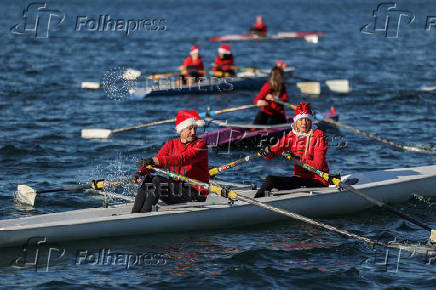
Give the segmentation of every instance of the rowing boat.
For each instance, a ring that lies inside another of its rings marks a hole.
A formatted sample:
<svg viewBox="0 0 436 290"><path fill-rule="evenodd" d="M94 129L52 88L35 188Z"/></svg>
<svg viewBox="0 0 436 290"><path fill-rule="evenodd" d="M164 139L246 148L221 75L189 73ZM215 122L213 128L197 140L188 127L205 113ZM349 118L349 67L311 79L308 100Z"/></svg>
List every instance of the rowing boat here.
<svg viewBox="0 0 436 290"><path fill-rule="evenodd" d="M168 232L220 229L274 222L286 217L241 201L230 202L226 199L211 194L205 202L192 202L175 205L166 205L160 204L159 211L130 214L132 204L119 205L107 208L91 208L60 213L53 213L0 221L0 247L24 245L29 238L36 237L45 237L49 243L61 241L65 241ZM386 203L398 203L408 201L415 194L422 196L436 196L436 165L411 168L400 168L356 173L343 178L358 178L358 182L354 187L370 196ZM273 192L271 196L261 197L259 201L290 211L313 217L322 217L334 215L354 213L369 208L374 205L346 190L340 191L332 186L328 188L305 188L288 191ZM254 197L255 190L235 188L239 195Z"/></svg>
<svg viewBox="0 0 436 290"><path fill-rule="evenodd" d="M309 42L315 42L314 39L316 37L323 36L326 34L323 32L280 32L270 36L263 37L255 35L231 35L214 37L210 37L209 40L211 42L220 42L241 41L260 41L279 40L290 39L305 38Z"/></svg>
<svg viewBox="0 0 436 290"><path fill-rule="evenodd" d="M201 94L227 92L238 90L251 90L260 89L268 79L270 71L265 69L257 72L246 71L240 72L239 71L235 77L217 78L217 77L206 78L193 86L187 86L177 87L177 79L167 79L163 78L153 82L151 86L146 81L145 86L141 86L141 82L138 82L136 87L129 91L131 99L140 99L152 96L166 96L190 94ZM294 67L286 67L284 73L284 79L290 79L292 76L295 69Z"/></svg>
<svg viewBox="0 0 436 290"><path fill-rule="evenodd" d="M264 144L261 140L267 140L271 143L276 143L271 140L277 139L278 141L283 135L288 133L292 128L290 123L271 126L265 126L265 128L260 128L256 130L250 130L250 125L239 125L220 122L219 125L226 127L200 135L199 137L207 142L209 148L226 149L230 146L233 148L252 148L260 144ZM333 109L331 112L321 113L322 117L328 117L338 121L339 116ZM332 125L319 119L316 123L320 129L325 130Z"/></svg>

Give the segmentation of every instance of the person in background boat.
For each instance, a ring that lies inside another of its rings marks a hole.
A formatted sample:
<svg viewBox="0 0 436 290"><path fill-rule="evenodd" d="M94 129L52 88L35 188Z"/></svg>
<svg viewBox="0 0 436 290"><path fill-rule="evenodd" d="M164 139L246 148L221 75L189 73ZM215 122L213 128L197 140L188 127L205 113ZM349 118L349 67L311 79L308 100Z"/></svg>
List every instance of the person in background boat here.
<svg viewBox="0 0 436 290"><path fill-rule="evenodd" d="M287 64L280 61L277 61L277 66L273 67L271 71L269 80L265 83L258 94L254 100L254 104L261 107L261 111L259 111L254 120L254 124L259 125L267 125L282 124L287 122L285 115L285 110L283 106L273 101L274 98L277 98L282 101L288 102L289 98L283 81L283 71Z"/></svg>
<svg viewBox="0 0 436 290"><path fill-rule="evenodd" d="M152 176L152 170L145 168L149 165L156 167L169 167L170 171L202 182L209 183L208 152L208 148L207 143L203 140L198 138L196 134L197 127L204 126L204 121L200 119L198 112L194 111L184 110L178 112L176 120L176 131L180 134L180 138L169 140L160 150L155 156L151 158L138 160L136 164L139 169L132 178L136 181L139 179L144 179L139 189L131 213L148 212L152 211L152 206L157 204L159 199L168 204L173 204L194 201L205 201L208 193L208 191L199 187L186 184L181 181L156 175Z"/></svg>
<svg viewBox="0 0 436 290"><path fill-rule="evenodd" d="M234 66L234 58L232 53L231 52L230 45L226 44L224 44L219 47L218 52L218 56L215 58L214 63L212 70L212 71L217 72L216 76L220 77L222 76L226 77L235 75Z"/></svg>
<svg viewBox="0 0 436 290"><path fill-rule="evenodd" d="M249 31L252 35L255 35L261 37L266 37L267 33L267 28L263 20L262 16L258 15L256 18L256 22Z"/></svg>
<svg viewBox="0 0 436 290"><path fill-rule="evenodd" d="M200 55L200 50L199 46L195 45L191 48L190 55L184 61L182 65L179 68L181 75L181 84L186 85L186 83L189 87L193 86L194 82L199 80L199 78L204 76L204 65Z"/></svg>
<svg viewBox="0 0 436 290"><path fill-rule="evenodd" d="M309 103L300 103L295 110L294 121L292 125L292 130L286 135L282 137L280 141L272 146L267 146L262 149L261 152L265 159L270 160L284 152L289 150L303 162L328 174L329 168L326 159L326 153L328 148L328 144L324 133L313 124L314 116ZM265 196L265 191L270 191L274 188L281 190L288 190L303 187L322 187L329 186L328 182L317 175L295 164L294 165L294 172L292 177L272 176L268 176L255 196L256 198Z"/></svg>

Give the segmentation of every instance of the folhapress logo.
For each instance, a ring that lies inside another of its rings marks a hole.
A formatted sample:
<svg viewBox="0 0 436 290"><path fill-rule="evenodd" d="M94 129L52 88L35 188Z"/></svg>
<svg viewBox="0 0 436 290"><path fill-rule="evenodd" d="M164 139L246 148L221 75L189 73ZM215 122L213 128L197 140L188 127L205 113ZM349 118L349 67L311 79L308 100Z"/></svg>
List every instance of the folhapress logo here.
<svg viewBox="0 0 436 290"><path fill-rule="evenodd" d="M410 24L414 21L415 17L410 11L396 9L397 5L395 2L386 2L378 5L376 9L373 12L373 23L366 24L359 30L363 33L368 34L374 34L380 32L384 32L386 38L398 38L401 22L405 17L408 26Z"/></svg>
<svg viewBox="0 0 436 290"><path fill-rule="evenodd" d="M22 35L23 34L33 34L36 39L49 38L49 30L61 24L65 19L65 13L59 10L47 9L47 2L32 2L24 9L22 14L23 18L23 23L17 24L10 28L11 33Z"/></svg>

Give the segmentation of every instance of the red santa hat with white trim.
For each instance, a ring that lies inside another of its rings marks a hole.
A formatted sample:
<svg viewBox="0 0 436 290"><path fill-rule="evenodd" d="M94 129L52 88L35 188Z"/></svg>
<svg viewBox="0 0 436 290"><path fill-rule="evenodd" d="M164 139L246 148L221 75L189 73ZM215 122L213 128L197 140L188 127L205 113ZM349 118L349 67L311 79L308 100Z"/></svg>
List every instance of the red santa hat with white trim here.
<svg viewBox="0 0 436 290"><path fill-rule="evenodd" d="M206 123L204 121L200 119L198 112L194 110L182 110L178 112L176 119L176 131L179 133L183 130L189 127L194 125L199 127L203 127Z"/></svg>
<svg viewBox="0 0 436 290"><path fill-rule="evenodd" d="M297 107L293 118L294 122L298 121L299 119L306 118L311 119L309 120L314 121L313 111L311 109L310 103L306 103L302 102Z"/></svg>
<svg viewBox="0 0 436 290"><path fill-rule="evenodd" d="M223 44L219 47L218 52L218 53L225 54L231 54L231 52L230 45L226 44Z"/></svg>
<svg viewBox="0 0 436 290"><path fill-rule="evenodd" d="M195 45L193 46L192 47L190 53L191 55L197 53L199 53L200 49L199 46Z"/></svg>

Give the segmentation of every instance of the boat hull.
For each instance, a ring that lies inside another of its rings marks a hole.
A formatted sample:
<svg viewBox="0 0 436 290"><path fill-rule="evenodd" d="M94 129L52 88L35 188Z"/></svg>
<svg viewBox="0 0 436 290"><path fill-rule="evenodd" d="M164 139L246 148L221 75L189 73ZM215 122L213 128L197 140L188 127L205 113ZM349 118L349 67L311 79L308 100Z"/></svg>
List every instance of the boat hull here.
<svg viewBox="0 0 436 290"><path fill-rule="evenodd" d="M131 204L123 205L111 208L94 208L57 213L0 221L0 247L24 245L30 238L43 237L50 243L54 242L157 233L219 229L261 224L285 219L287 218L264 209L238 201L230 206L224 198L210 195L205 203L190 203L168 206L162 206L158 212L130 214ZM365 193L386 203L395 203L404 202L410 199L414 193L424 196L436 196L436 165L412 168L405 168L359 173L353 176L359 178L359 182L355 187ZM287 192L283 191L278 195L257 199L271 205L311 217L320 217L352 213L369 208L372 204L348 191L339 191L334 188L319 188L317 189L300 189ZM237 193L253 197L255 191L244 190Z"/></svg>
<svg viewBox="0 0 436 290"><path fill-rule="evenodd" d="M151 88L147 86L143 87L138 86L130 92L130 99L140 99L155 96L165 96L182 95L197 94L220 93L231 92L235 90L256 90L261 88L268 79L269 75L268 71L264 70L259 73L245 72L238 73L238 77L220 78L213 77L211 78L207 78L202 82L193 86L189 86L177 87L176 80L164 80L158 85ZM291 78L295 69L292 67L285 68L284 78L289 79Z"/></svg>
<svg viewBox="0 0 436 290"><path fill-rule="evenodd" d="M205 140L210 148L223 149L228 149L243 148L245 149L259 147L259 144L274 144L290 131L292 128L290 122L288 125L278 128L272 128L256 130L252 130L245 128L223 128L200 135L199 138ZM320 121L316 123L320 129L324 130L331 127L331 123ZM338 114L324 113L321 115L329 117L337 121L339 117Z"/></svg>
<svg viewBox="0 0 436 290"><path fill-rule="evenodd" d="M243 41L267 41L276 40L295 39L316 36L318 37L326 35L324 32L280 32L270 36L262 37L251 35L231 35L214 37L210 37L209 40L211 42L222 42Z"/></svg>

